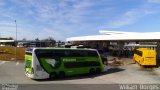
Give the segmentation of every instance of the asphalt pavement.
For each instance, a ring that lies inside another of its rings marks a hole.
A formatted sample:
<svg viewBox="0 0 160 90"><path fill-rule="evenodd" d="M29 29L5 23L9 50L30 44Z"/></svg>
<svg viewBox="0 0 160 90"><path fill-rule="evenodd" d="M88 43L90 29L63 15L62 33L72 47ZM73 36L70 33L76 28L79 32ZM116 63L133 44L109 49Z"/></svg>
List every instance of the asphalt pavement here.
<svg viewBox="0 0 160 90"><path fill-rule="evenodd" d="M1 87L6 87L7 85L12 86L17 85L18 89L16 90L29 90L31 87L34 90L37 88L40 90L47 88L46 90L54 89L52 88L58 89L58 88L62 90L64 89L89 90L98 90L96 89L103 90L107 90L107 88L110 88L110 90L117 90L115 89L120 87L118 86L121 84L160 84L160 68L152 69L141 68L141 67L136 64L130 64L123 66L112 66L108 67L108 71L105 73L98 74L92 75L83 75L79 76L67 77L65 79L47 80L49 79L43 80L33 80L25 76L24 71L24 63L15 62L11 61L0 61L0 81ZM5 90L7 89L2 89Z"/></svg>

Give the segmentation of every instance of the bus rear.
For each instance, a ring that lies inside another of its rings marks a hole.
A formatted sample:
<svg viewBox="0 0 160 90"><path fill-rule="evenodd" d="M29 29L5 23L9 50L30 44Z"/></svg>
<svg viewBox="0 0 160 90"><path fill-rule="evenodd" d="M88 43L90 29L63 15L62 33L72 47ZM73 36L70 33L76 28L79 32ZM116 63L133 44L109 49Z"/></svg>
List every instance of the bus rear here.
<svg viewBox="0 0 160 90"><path fill-rule="evenodd" d="M146 48L138 48L140 49L136 49L134 53L134 58L136 62L142 66L147 66L151 67L156 66L156 52L157 51Z"/></svg>
<svg viewBox="0 0 160 90"><path fill-rule="evenodd" d="M143 56L142 63L140 64L147 66L155 66L156 64L156 51L154 50L144 50L143 52Z"/></svg>

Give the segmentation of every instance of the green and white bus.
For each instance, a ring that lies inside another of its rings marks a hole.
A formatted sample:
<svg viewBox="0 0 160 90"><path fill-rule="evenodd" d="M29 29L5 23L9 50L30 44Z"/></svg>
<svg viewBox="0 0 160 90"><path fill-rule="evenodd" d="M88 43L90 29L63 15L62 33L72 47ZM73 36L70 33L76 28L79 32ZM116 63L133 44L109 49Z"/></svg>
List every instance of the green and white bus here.
<svg viewBox="0 0 160 90"><path fill-rule="evenodd" d="M88 74L88 73L92 74L96 73L100 73L104 71L104 66L101 59L100 55L97 50L93 49L80 49L62 48L33 48L32 50L28 51L26 51L25 58L25 73L27 77L34 79L44 79L51 78L51 79L59 77L59 78L63 78L66 76L70 76L82 74Z"/></svg>

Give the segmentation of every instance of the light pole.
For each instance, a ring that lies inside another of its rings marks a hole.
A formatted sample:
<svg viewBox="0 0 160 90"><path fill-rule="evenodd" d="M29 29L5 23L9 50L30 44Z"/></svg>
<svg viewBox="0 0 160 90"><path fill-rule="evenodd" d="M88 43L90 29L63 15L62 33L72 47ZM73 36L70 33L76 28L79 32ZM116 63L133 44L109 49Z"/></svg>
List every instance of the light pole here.
<svg viewBox="0 0 160 90"><path fill-rule="evenodd" d="M16 34L15 43L15 60L17 60L17 23L15 19L16 30Z"/></svg>

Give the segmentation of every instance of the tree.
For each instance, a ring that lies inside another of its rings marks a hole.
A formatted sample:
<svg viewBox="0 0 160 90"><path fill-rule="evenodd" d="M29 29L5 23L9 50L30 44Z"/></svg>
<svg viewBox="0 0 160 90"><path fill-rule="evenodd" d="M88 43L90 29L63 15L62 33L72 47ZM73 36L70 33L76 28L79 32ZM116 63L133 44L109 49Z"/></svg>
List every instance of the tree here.
<svg viewBox="0 0 160 90"><path fill-rule="evenodd" d="M43 40L46 41L47 41L47 46L51 47L55 46L56 42L56 39L55 41L53 37L49 37Z"/></svg>
<svg viewBox="0 0 160 90"><path fill-rule="evenodd" d="M62 42L60 40L56 43L58 43L58 46L59 48Z"/></svg>
<svg viewBox="0 0 160 90"><path fill-rule="evenodd" d="M13 37L9 37L8 39L10 40L14 40Z"/></svg>
<svg viewBox="0 0 160 90"><path fill-rule="evenodd" d="M36 38L35 41L39 41L39 38Z"/></svg>
<svg viewBox="0 0 160 90"><path fill-rule="evenodd" d="M22 41L26 41L26 38L23 38Z"/></svg>

